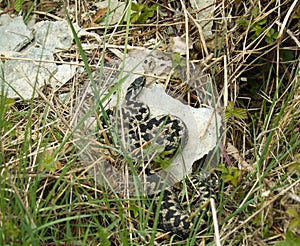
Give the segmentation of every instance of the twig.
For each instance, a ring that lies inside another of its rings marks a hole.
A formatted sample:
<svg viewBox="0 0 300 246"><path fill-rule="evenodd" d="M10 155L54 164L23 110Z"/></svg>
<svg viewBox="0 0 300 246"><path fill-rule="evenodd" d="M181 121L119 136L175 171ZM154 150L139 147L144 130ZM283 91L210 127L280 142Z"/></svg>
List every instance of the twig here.
<svg viewBox="0 0 300 246"><path fill-rule="evenodd" d="M215 202L213 198L210 198L211 212L212 210L213 223L214 227L215 239L216 246L221 246L219 230L217 215L216 213Z"/></svg>
<svg viewBox="0 0 300 246"><path fill-rule="evenodd" d="M224 100L224 108L226 108L228 104L228 75L227 64L228 66L227 61L227 57L228 56L224 55L224 96L223 94Z"/></svg>
<svg viewBox="0 0 300 246"><path fill-rule="evenodd" d="M276 24L281 27L281 31L283 28L286 29L287 35L288 33L293 40L294 40L298 47L300 47L300 42L296 37L292 31L286 28L285 27L283 24L278 21L275 21Z"/></svg>
<svg viewBox="0 0 300 246"><path fill-rule="evenodd" d="M289 19L291 14L292 14L293 11L298 2L299 1L294 1L290 8L285 16L285 17L282 23L281 28L279 32L278 38L282 39L280 38L282 38L282 33L283 35L284 30Z"/></svg>
<svg viewBox="0 0 300 246"><path fill-rule="evenodd" d="M189 14L185 6L185 2L184 4L183 0L180 0L184 13L185 21L185 29L186 47L186 69L187 83L189 83L190 79L190 71L189 54L189 33L188 16Z"/></svg>

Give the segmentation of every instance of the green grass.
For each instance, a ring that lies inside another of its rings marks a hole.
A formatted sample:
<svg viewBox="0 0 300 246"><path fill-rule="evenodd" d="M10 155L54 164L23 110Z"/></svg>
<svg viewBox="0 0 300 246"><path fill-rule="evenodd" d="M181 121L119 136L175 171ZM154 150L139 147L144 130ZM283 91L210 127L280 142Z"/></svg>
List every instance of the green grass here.
<svg viewBox="0 0 300 246"><path fill-rule="evenodd" d="M187 238L180 238L157 229L158 212L152 211L154 199L142 196L126 198L110 189L100 186L86 170L81 161L74 143L72 123L75 103L83 78L79 77L69 82L56 93L44 94L41 91L39 97L28 100L7 98L3 86L0 98L0 245L202 245L216 245L215 234L210 221L207 231L202 234L197 230L192 231ZM222 245L295 245L300 237L300 217L299 202L296 198L300 196L300 163L299 159L300 143L300 88L300 61L295 50L288 50L295 45L288 34L281 40L274 39L274 43L265 42L268 33L264 30L253 40L251 30L236 23L235 33L224 31L215 35L215 41L222 41L211 50L214 55L214 61L209 68L220 92L228 91L226 118L224 157L217 169L223 180L217 200L217 215ZM93 56L90 51L84 51L80 43L84 42L75 35L76 48L85 67L86 76L90 79L99 108L102 112L110 94L118 92L124 80L121 72L116 85L104 97L103 92L97 90L92 71L96 66L101 78L105 78L105 54L112 56L109 49L104 47L100 57ZM145 40L135 39L133 28L128 18L126 23L121 23L116 30L107 24L102 32L104 42L111 44L118 41L116 36L121 37L125 48L122 52L126 54L128 45L142 46ZM264 11L256 13L255 18L267 20L268 23L261 23L261 29L272 24L272 29L276 28L271 18L279 7L284 18L293 1L287 1L284 6L279 6L273 1ZM69 91L71 100L64 103L57 99L59 93ZM234 10L241 18L245 13L236 5L228 5L224 11ZM293 33L297 33L297 14L288 27ZM133 26L145 33L151 33L153 26ZM227 75L223 67L224 55L227 55ZM228 142L234 147L236 152L229 152ZM241 59L241 50L246 47L245 58ZM143 37L147 40L158 36L152 34ZM230 79L226 89L224 79L225 75ZM247 82L239 81L240 76L248 78ZM190 33L194 40L199 39L195 33ZM223 10L218 4L217 10ZM111 145L103 147L113 149ZM92 114L92 109L85 117ZM246 4L250 9L250 2ZM163 41L167 42L166 35Z"/></svg>

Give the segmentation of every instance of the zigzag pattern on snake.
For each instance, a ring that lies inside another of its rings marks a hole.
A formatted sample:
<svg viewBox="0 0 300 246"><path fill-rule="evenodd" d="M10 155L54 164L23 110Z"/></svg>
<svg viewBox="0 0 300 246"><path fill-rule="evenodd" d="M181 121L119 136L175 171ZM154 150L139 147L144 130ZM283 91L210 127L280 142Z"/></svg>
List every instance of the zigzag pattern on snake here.
<svg viewBox="0 0 300 246"><path fill-rule="evenodd" d="M171 161L184 147L188 139L188 132L185 123L177 117L172 115L162 115L150 118L150 110L148 106L137 100L137 96L145 85L145 77L138 77L130 86L127 91L124 102L119 109L109 110L106 111L110 124L104 123L105 128L112 130L114 126L116 134L113 139L117 139L116 147L125 149L134 162L139 163L150 162ZM184 236L188 234L195 225L199 224L201 229L205 228L208 215L206 208L201 208L201 204L205 204L210 198L215 196L214 190L217 185L217 179L211 176L209 176L204 179L193 177L192 182L197 184L199 197L194 207L197 208L192 212L187 212L181 207L175 187L170 187L164 190L157 190L154 195L150 195L156 200L153 207L153 211L159 213L158 220L158 227L164 230ZM152 181L151 187L161 187L156 182L156 176ZM154 172L147 167L145 171L152 175ZM157 203L160 198L162 203Z"/></svg>

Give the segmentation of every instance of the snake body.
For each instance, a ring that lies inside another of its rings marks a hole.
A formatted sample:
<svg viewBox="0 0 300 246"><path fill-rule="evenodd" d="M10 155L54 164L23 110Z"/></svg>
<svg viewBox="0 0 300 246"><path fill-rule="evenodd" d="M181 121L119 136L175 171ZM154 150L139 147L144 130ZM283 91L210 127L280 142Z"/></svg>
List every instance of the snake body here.
<svg viewBox="0 0 300 246"><path fill-rule="evenodd" d="M127 91L124 102L119 109L109 110L106 111L112 126L116 126L117 138L124 141L121 147L119 143L116 146L125 149L134 162L150 162L154 160L160 160L164 159L171 160L185 146L188 138L188 132L185 123L179 118L173 115L162 115L150 118L150 110L147 105L137 100L138 95L144 86L145 82L145 77L139 77L130 85ZM209 176L204 179L196 179L199 197L195 207L197 207L196 217L194 212L186 212L181 206L175 188L171 187L162 190L158 182L158 178L154 175L150 181L153 187L160 188L151 196L155 199L153 211L158 212L158 227L164 230L184 236L188 234L195 225L199 223L201 227L206 224L208 214L206 209L201 209L200 206L209 200L208 199L214 196L214 190L217 180ZM146 167L146 173L153 174L153 172Z"/></svg>
<svg viewBox="0 0 300 246"><path fill-rule="evenodd" d="M109 111L109 116L113 125L117 127L117 138L123 139L123 146L133 160L143 160L145 161L151 159L154 154L163 158L173 159L178 149L184 147L188 138L187 129L183 121L174 115L161 115L150 118L150 108L145 104L136 100L136 98L144 86L145 82L145 77L139 77L131 84L127 90L124 103L122 104L120 109L113 111Z"/></svg>

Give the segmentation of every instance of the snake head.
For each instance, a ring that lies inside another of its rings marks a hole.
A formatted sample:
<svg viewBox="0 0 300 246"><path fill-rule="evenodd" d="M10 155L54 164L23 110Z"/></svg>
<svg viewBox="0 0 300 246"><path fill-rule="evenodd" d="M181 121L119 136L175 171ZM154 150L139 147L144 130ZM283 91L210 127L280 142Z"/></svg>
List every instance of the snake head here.
<svg viewBox="0 0 300 246"><path fill-rule="evenodd" d="M144 76L142 76L137 78L130 84L130 85L127 90L126 97L127 100L131 98L132 97L133 97L137 96L145 84L146 80Z"/></svg>

